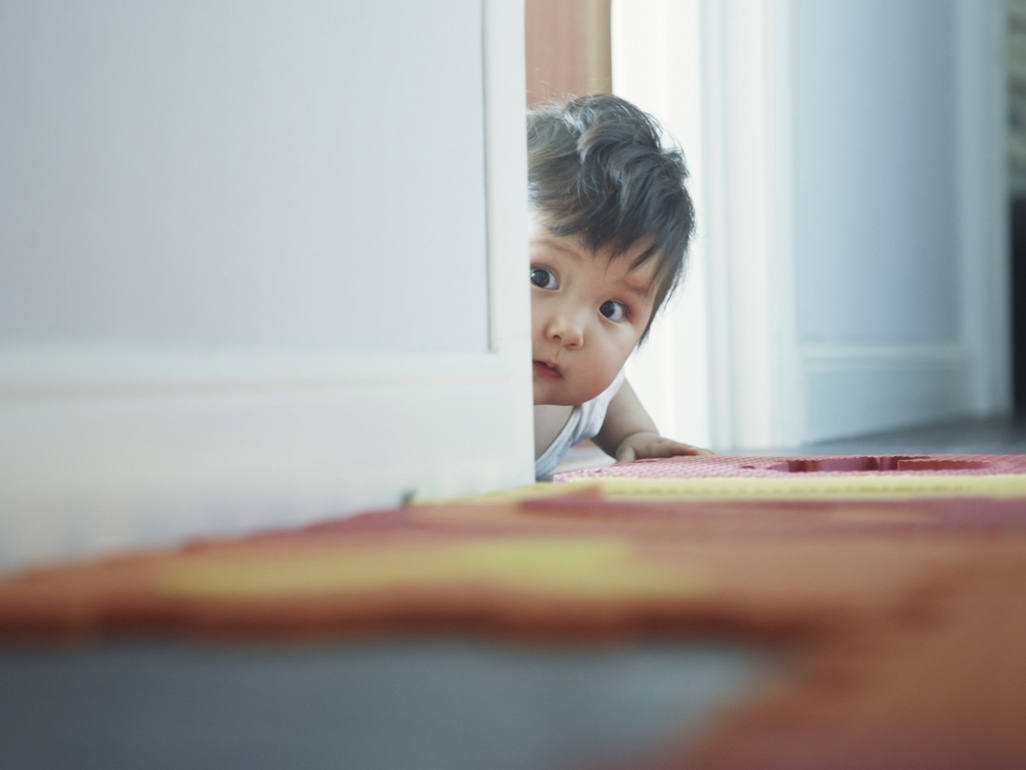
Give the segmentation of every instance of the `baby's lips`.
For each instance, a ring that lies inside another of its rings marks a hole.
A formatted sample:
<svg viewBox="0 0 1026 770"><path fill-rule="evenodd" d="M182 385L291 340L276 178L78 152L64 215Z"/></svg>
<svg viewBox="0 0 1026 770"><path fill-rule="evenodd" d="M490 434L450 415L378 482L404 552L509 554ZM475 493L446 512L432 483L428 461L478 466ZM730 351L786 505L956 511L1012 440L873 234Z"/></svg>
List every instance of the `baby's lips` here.
<svg viewBox="0 0 1026 770"><path fill-rule="evenodd" d="M557 379L562 376L561 372L559 368L546 362L537 360L533 362L533 370L535 375L543 378L544 379Z"/></svg>

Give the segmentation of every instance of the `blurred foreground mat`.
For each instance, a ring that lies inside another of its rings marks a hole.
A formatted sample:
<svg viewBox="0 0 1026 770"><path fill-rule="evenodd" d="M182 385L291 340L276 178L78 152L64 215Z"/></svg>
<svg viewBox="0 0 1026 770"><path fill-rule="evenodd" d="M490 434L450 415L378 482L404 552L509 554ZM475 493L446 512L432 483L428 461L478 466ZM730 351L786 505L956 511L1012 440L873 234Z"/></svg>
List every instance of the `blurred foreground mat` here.
<svg viewBox="0 0 1026 770"><path fill-rule="evenodd" d="M789 645L796 651L787 682L740 705L696 746L663 744L631 767L795 768L930 767L1026 767L1026 734L1020 729L1026 697L1026 497L1013 494L1021 469L1014 457L982 456L955 467L843 469L822 466L823 458L767 458L755 461L788 468L756 472L819 479L846 474L913 476L1014 479L991 495L981 486L951 497L865 494L712 498L674 493L620 495L601 484L558 484L493 501L427 505L374 513L312 526L34 570L0 581L0 637L14 642L92 639L144 634L251 639L335 639L358 635L438 632L571 640L726 638ZM651 472L654 463L617 467Z"/></svg>

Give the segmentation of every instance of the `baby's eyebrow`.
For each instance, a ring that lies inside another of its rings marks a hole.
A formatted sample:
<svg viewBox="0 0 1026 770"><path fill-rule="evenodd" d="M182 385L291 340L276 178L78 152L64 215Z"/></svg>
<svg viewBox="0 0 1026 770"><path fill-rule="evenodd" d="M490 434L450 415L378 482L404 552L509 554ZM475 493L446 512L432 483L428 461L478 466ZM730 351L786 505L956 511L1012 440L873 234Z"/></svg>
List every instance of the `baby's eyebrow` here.
<svg viewBox="0 0 1026 770"><path fill-rule="evenodd" d="M651 293L653 284L646 284L641 282L633 281L623 278L620 282L623 287L628 291L636 295L643 300L648 298Z"/></svg>
<svg viewBox="0 0 1026 770"><path fill-rule="evenodd" d="M532 240L532 245L541 246L554 249L580 260L585 259L585 254L580 250L558 239L549 237L543 237Z"/></svg>

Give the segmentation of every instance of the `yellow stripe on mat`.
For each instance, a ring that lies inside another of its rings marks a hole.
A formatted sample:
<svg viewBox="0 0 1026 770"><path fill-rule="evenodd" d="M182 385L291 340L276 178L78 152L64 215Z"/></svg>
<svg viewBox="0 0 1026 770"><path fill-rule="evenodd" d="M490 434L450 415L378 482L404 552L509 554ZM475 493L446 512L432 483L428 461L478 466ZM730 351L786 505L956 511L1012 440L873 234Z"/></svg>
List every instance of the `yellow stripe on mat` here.
<svg viewBox="0 0 1026 770"><path fill-rule="evenodd" d="M416 587L422 589L468 582L541 595L600 600L685 597L703 594L705 582L687 565L648 562L637 558L631 545L614 539L597 540L466 542L451 544L424 544L419 547L341 547L328 554L258 555L174 563L161 568L158 583L163 594L216 598L259 599L329 593L355 593Z"/></svg>
<svg viewBox="0 0 1026 770"><path fill-rule="evenodd" d="M558 483L539 483L479 496L443 501L447 503L498 503L573 493L596 488L607 498L634 499L662 497L734 499L767 498L830 499L834 498L901 499L924 497L967 497L1026 498L1026 474L957 475L953 474L931 475L889 473L885 474L790 474L781 478L769 477L632 478L622 477L584 478ZM436 501L422 500L417 503L429 504Z"/></svg>
<svg viewBox="0 0 1026 770"><path fill-rule="evenodd" d="M621 498L677 497L727 498L742 499L763 497L774 498L872 498L967 497L1026 498L1026 474L960 475L947 474L934 476L908 474L824 475L775 478L745 477L663 478L653 479L614 477L566 482L552 486L576 489L598 486L606 497Z"/></svg>

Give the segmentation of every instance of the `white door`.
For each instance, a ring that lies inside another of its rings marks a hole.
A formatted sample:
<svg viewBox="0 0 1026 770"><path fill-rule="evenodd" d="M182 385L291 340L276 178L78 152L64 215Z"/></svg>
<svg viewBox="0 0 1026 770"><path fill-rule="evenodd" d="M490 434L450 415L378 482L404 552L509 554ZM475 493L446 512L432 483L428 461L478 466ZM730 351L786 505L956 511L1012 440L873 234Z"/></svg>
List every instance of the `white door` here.
<svg viewBox="0 0 1026 770"><path fill-rule="evenodd" d="M522 11L515 3L469 0L340 3L311 0L292 2L63 3L58 7L0 1L0 336L0 567L87 552L303 522L423 498L475 493L533 481L527 290Z"/></svg>

